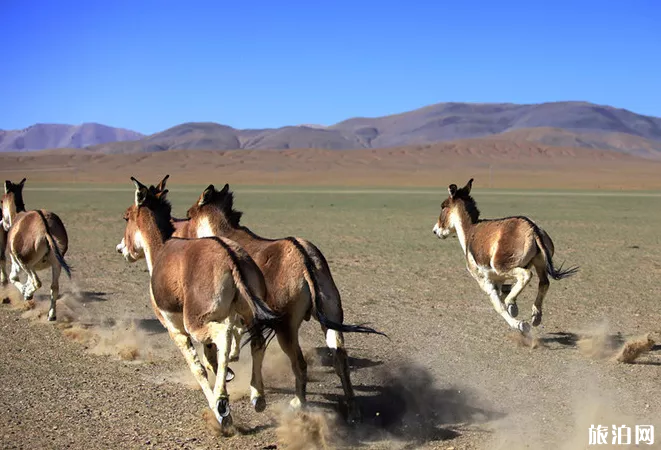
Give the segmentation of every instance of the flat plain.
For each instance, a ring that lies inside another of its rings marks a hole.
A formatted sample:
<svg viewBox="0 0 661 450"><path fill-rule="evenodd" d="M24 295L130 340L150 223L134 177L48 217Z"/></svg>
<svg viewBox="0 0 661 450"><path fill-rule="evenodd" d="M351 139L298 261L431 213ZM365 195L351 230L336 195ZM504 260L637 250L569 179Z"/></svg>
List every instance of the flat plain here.
<svg viewBox="0 0 661 450"><path fill-rule="evenodd" d="M236 208L245 212L241 223L264 237L299 236L313 241L325 254L341 294L347 323L369 323L389 336L346 335L354 383L364 414L364 424L352 429L342 424L341 391L318 324L313 319L302 326L302 340L309 365L311 414L306 418L291 418L283 407L293 393L293 376L276 340L270 344L265 371L268 408L259 415L248 407L249 352L243 350L230 393L238 434L229 438L217 436L204 420L205 397L192 385L184 361L149 308L147 267L143 260L130 265L114 250L124 231L123 210L134 201L131 182L92 184L39 182L38 173L28 177L24 195L27 207L48 209L59 214L69 231L70 249L66 257L74 269L73 281L61 279L60 325L44 321L50 275L46 271L34 310L24 311L11 286L4 291L14 302L0 307L0 430L1 448L312 448L319 435L326 435L328 448L587 449L589 426L653 424L661 431L661 347L657 345L631 365L596 357L594 349L650 333L659 341L661 284L661 194L657 191L630 191L474 188L473 194L484 218L526 214L544 228L555 242L555 262L581 266L577 276L552 283L544 305L544 322L535 332L535 346L522 343L506 325L466 270L457 239L438 240L431 232L447 187L384 187L232 185ZM174 176L168 181L174 216L181 217L209 182L222 187L223 177L199 177L197 185L185 184ZM519 299L521 314L528 318L537 283L535 277ZM164 174L154 174L140 181L152 185ZM468 181L444 177L443 184Z"/></svg>

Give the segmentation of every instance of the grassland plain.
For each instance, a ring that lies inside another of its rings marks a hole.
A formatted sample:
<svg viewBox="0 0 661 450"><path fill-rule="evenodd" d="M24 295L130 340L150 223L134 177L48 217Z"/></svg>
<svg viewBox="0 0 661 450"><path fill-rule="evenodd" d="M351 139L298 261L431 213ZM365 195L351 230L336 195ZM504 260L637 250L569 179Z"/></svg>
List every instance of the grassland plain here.
<svg viewBox="0 0 661 450"><path fill-rule="evenodd" d="M442 189L237 186L235 206L245 212L242 223L265 237L300 236L311 240L325 253L341 293L347 323L369 322L391 338L351 335L346 338L353 367L352 378L364 409L365 424L352 431L328 419L330 445L349 448L587 449L589 425L655 424L661 441L661 352L658 345L633 365L589 358L577 348L578 336L595 330L619 340L661 330L661 236L661 195L657 192L473 190L484 218L527 214L549 232L556 246L556 261L582 266L575 277L552 284L544 306L544 322L536 332L541 345L534 349L518 344L466 270L457 239L440 241L430 233L446 191ZM0 442L2 448L276 448L300 448L311 428L292 426L280 408L293 392L293 376L275 341L268 351L265 373L269 406L264 414L252 413L243 397L250 353L243 352L232 393L234 414L241 431L232 438L217 438L200 416L206 405L200 391L191 387L184 361L154 318L148 303L148 276L144 261L129 265L114 250L124 231L123 211L134 200L130 183L107 185L40 184L27 182L25 193L27 207L53 210L62 217L70 236L69 260L74 269L74 281L61 280L62 320L71 317L80 324L65 331L36 317L46 298L50 275L45 272L36 311L21 312L5 304L0 310L0 343L3 349L0 367ZM304 348L310 364L309 397L314 407L334 415L342 389L330 363L318 325L312 321L302 327ZM174 178L169 183L173 214L181 218L205 186L178 185ZM536 281L520 297L521 314L529 317ZM130 345L136 360L117 356Z"/></svg>

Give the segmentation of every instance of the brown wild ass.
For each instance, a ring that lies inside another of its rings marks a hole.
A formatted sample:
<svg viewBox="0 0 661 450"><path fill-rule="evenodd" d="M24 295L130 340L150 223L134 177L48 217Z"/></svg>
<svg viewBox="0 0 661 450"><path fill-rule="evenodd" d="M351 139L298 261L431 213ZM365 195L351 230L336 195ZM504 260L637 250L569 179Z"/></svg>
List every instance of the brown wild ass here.
<svg viewBox="0 0 661 450"><path fill-rule="evenodd" d="M527 322L515 319L518 314L517 297L530 281L533 267L539 279L538 292L532 308L532 326L540 325L542 318L542 304L549 287L549 275L556 281L570 276L578 271L578 267L567 269L555 268L552 261L554 250L553 242L547 233L529 218L520 216L495 219L479 219L480 213L474 200L470 195L473 179L470 179L465 187L458 189L454 183L448 187L449 197L442 202L440 215L433 229L433 233L443 240L455 231L466 258L467 268L470 273L489 296L494 308L506 321L511 327L529 334L530 326ZM503 284L515 281L508 294Z"/></svg>
<svg viewBox="0 0 661 450"><path fill-rule="evenodd" d="M343 324L344 316L339 292L334 282L327 262L320 250L307 240L294 237L279 239L262 238L240 223L242 213L233 209L233 194L227 184L219 192L211 184L187 212L190 222L187 228L190 237L222 236L237 242L255 261L264 275L267 286L267 302L271 308L283 315L286 325L276 330L276 335L281 348L289 358L296 381L296 393L290 404L294 408L301 408L306 402L307 365L299 344L299 329L303 320L309 320L312 315L319 321L328 347L333 351L335 370L341 381L348 409L348 422L360 421L360 412L350 380L348 358L344 345L343 332L355 332L384 334L366 326Z"/></svg>
<svg viewBox="0 0 661 450"><path fill-rule="evenodd" d="M257 412L263 411L265 407L262 367L266 337L272 329L278 327L279 317L261 300L265 294L265 283L262 275L252 259L235 243L227 239L212 237L201 239L172 238L174 228L171 222L171 206L165 197L167 190L157 193L131 177L136 188L135 201L125 212L126 227L123 238L117 249L130 263L145 257L150 274L150 297L155 314L184 356L191 371L200 385L212 410L222 427L230 426L232 420L226 384L226 376L231 338L228 319L237 314L248 325L253 360L251 386L251 402ZM206 360L216 369L216 381L212 390L205 368L198 357L192 340L203 345ZM214 343L215 353L211 353L209 343Z"/></svg>
<svg viewBox="0 0 661 450"><path fill-rule="evenodd" d="M229 357L230 362L238 361L241 347L240 342L242 333L245 332L245 328L240 325L240 321L235 316L232 320L228 319L232 335L232 341ZM184 219L171 217L170 220L174 230L172 237L186 238L190 235L195 238L195 233L189 233L188 228L190 222L188 218ZM159 182L157 186L152 185L148 188L153 195L158 195L166 190L166 184L170 174L166 174L164 178ZM235 375L231 368L228 366L226 381L231 381ZM206 345L210 348L207 350L213 354L215 346L212 342ZM207 364L207 369L216 372L208 364L205 358L205 364Z"/></svg>
<svg viewBox="0 0 661 450"><path fill-rule="evenodd" d="M2 225L7 234L6 251L11 259L11 268L9 279L22 294L25 300L32 300L34 293L42 286L37 272L51 267L52 275L48 321L56 321L56 302L59 296L59 278L62 268L70 279L71 271L64 258L68 248L68 238L66 230L60 218L54 213L42 210L26 211L22 194L23 189L26 178L16 185L9 180L5 181L5 193L2 198ZM20 283L19 275L22 270L28 275L25 285Z"/></svg>

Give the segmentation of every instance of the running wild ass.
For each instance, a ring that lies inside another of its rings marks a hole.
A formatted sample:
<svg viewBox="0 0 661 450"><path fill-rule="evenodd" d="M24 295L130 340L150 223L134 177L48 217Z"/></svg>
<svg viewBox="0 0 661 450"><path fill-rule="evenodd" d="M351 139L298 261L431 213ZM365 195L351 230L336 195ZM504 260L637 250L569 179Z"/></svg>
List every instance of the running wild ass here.
<svg viewBox="0 0 661 450"><path fill-rule="evenodd" d="M238 361L241 347L240 344L241 336L246 330L235 315L232 319L228 319L232 336L231 347L229 357L229 362L234 362ZM196 237L195 233L190 233L188 229L191 220L185 219L170 217L170 221L174 229L172 237L186 238L187 237ZM148 189L154 195L158 195L162 193L166 190L166 184L170 174L166 174L164 178L155 186L151 185ZM229 366L227 372L226 381L230 381L236 376ZM214 352L214 343L207 344L210 352Z"/></svg>
<svg viewBox="0 0 661 450"><path fill-rule="evenodd" d="M172 238L174 228L171 222L171 206L165 197L168 191L157 192L152 188L148 188L132 177L135 188L135 203L125 211L126 226L123 238L117 249L130 263L145 257L150 275L150 291L151 303L156 316L182 353L206 397L210 408L223 429L232 423L226 379L231 336L228 318L233 318L236 313L246 324L250 333L252 356L251 402L257 412L263 411L266 406L262 376L262 363L268 334L279 325L279 318L262 300L265 295L265 283L262 275L252 259L235 243L227 239L212 237L201 239ZM216 372L215 386L211 387L206 369L199 359L192 340L203 345L206 365Z"/></svg>
<svg viewBox="0 0 661 450"><path fill-rule="evenodd" d="M22 193L26 178L19 183L15 184L9 180L5 181L5 193L2 198L2 225L6 234L6 253L10 256L11 262L10 280L22 294L25 300L32 300L34 293L42 286L37 272L51 267L52 277L50 295L50 308L48 314L48 321L56 321L56 302L59 296L59 276L63 268L70 279L71 271L64 258L68 248L68 237L64 226L60 218L54 213L42 210L26 211ZM20 283L19 276L21 270L27 274L27 279L25 284Z"/></svg>
<svg viewBox="0 0 661 450"><path fill-rule="evenodd" d="M351 383L347 352L344 348L343 332L355 332L384 334L366 326L343 324L344 316L339 292L335 284L326 260L320 250L307 240L294 237L279 239L262 238L240 223L242 213L233 209L233 194L226 183L222 190L217 191L213 185L208 186L187 213L190 220L188 227L189 237L222 236L237 242L255 261L264 275L267 286L267 302L271 308L283 315L286 325L275 331L280 346L290 360L292 369L296 379L296 393L290 404L294 408L301 408L306 402L307 365L299 343L299 329L303 320L309 320L313 315L320 323L327 345L333 353L335 370L341 381L347 404L348 422L360 421L360 412Z"/></svg>
<svg viewBox="0 0 661 450"><path fill-rule="evenodd" d="M554 252L553 242L547 233L529 218L520 216L495 219L479 219L480 213L474 200L470 195L473 178L460 190L454 183L448 187L449 197L442 202L440 215L433 229L433 233L443 240L455 231L466 258L467 268L484 292L488 294L494 308L506 321L510 326L526 334L530 332L530 326L527 322L515 319L518 315L517 297L531 280L533 267L539 279L538 292L532 308L532 326L538 326L542 320L542 304L549 287L549 276L557 281L570 276L578 272L578 267L573 267L566 270L554 267L552 259ZM503 285L515 281L508 294Z"/></svg>

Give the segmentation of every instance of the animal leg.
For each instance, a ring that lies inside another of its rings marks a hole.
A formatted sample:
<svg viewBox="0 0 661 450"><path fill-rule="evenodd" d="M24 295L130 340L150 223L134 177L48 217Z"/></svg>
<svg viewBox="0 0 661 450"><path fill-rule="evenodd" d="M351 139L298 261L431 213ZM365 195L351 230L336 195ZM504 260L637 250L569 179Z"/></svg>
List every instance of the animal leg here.
<svg viewBox="0 0 661 450"><path fill-rule="evenodd" d="M511 287L511 291L507 295L504 300L505 305L509 314L513 317L518 316L518 307L516 304L516 300L521 291L527 286L532 276L530 269L520 268L516 268L512 270L517 282Z"/></svg>
<svg viewBox="0 0 661 450"><path fill-rule="evenodd" d="M230 355L230 362L235 362L239 360L240 353L241 347L240 345L242 332L244 328L240 322L241 319L237 317L231 329L232 335L232 341Z"/></svg>
<svg viewBox="0 0 661 450"><path fill-rule="evenodd" d="M265 339L261 335L252 338L251 343L252 365L251 392L251 402L256 412L260 412L264 411L266 404L264 390L264 386L262 374L262 368L265 351Z"/></svg>
<svg viewBox="0 0 661 450"><path fill-rule="evenodd" d="M52 266L52 277L50 293L50 307L48 315L48 321L56 321L56 302L59 296L59 279L61 271L61 267L56 261Z"/></svg>
<svg viewBox="0 0 661 450"><path fill-rule="evenodd" d="M19 275L21 270L21 266L16 258L12 254L11 258L11 262L12 262L11 266L10 277L9 275L10 280L23 296L24 290L24 285L20 281ZM30 282L29 276L26 281L26 284Z"/></svg>
<svg viewBox="0 0 661 450"><path fill-rule="evenodd" d="M530 330L530 325L526 322L518 320L510 316L506 309L504 304L501 301L496 287L492 281L487 279L482 279L480 282L482 288L489 297L495 310L502 316L511 328L516 329L527 334Z"/></svg>
<svg viewBox="0 0 661 450"><path fill-rule="evenodd" d="M189 336L178 329L169 326L168 329L170 336L182 353L191 371L201 388L211 408L215 407L213 393L209 384L206 371L199 359L196 351Z"/></svg>
<svg viewBox="0 0 661 450"><path fill-rule="evenodd" d="M291 363L292 370L296 379L296 393L294 399L291 399L290 406L295 409L299 409L306 404L307 367L306 362L299 344L298 335L298 330L287 330L277 332L277 336L279 344L282 349L289 358Z"/></svg>
<svg viewBox="0 0 661 450"><path fill-rule="evenodd" d="M8 279L6 271L6 261L4 255L0 259L0 284L5 285L8 283Z"/></svg>
<svg viewBox="0 0 661 450"><path fill-rule="evenodd" d="M204 345L204 365L208 373L210 372L216 375L218 367L217 353L217 349L215 344L212 342Z"/></svg>
<svg viewBox="0 0 661 450"><path fill-rule="evenodd" d="M36 272L32 270L25 268L28 274L28 278L32 280L30 281L32 282L26 283L25 287L24 296L25 300L30 300L33 298L34 294L41 286L41 282Z"/></svg>
<svg viewBox="0 0 661 450"><path fill-rule="evenodd" d="M217 359L218 367L213 394L213 403L211 407L219 423L223 427L231 425L232 421L230 410L229 398L226 387L226 380L232 336L231 331L232 323L229 319L222 322L213 322L208 325L211 338L217 350Z"/></svg>
<svg viewBox="0 0 661 450"><path fill-rule="evenodd" d="M543 301L548 290L550 285L545 265L541 264L542 265L535 265L536 272L539 279L538 292L532 308L532 318L531 320L532 326L537 326L541 324L542 318L542 307Z"/></svg>
<svg viewBox="0 0 661 450"><path fill-rule="evenodd" d="M324 331L326 338L326 343L328 347L332 351L335 371L341 382L347 404L347 419L349 423L356 423L361 421L361 412L356 400L350 377L350 370L347 353L344 347L343 333L338 331L326 328L322 326L322 331Z"/></svg>

